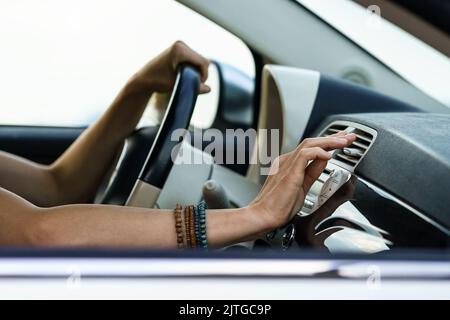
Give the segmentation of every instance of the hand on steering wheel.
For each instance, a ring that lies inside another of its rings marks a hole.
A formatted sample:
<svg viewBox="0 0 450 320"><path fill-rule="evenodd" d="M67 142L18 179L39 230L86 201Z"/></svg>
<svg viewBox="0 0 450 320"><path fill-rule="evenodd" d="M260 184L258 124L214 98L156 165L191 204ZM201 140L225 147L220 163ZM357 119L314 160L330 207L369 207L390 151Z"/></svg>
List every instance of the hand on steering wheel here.
<svg viewBox="0 0 450 320"><path fill-rule="evenodd" d="M128 94L145 96L152 92L159 95L170 95L169 104L155 140L142 139L137 131L137 138L132 137L133 148L124 149L124 153L114 175L110 181L101 202L105 204L127 204L132 206L151 207L157 199L160 190L163 186L173 165L171 157L172 150L179 142L171 140L172 133L178 129L187 129L190 123L198 93L207 93L211 90L205 83L208 77L208 60L195 52L182 42L178 41L168 49L151 61L132 77L126 86ZM124 179L129 176L129 168L141 167L142 169L135 184L131 179L136 179L137 175ZM136 154L141 158L140 153L148 154L146 161L142 160L136 161ZM149 141L154 141L150 150L148 145ZM128 179L134 186L133 190L129 186ZM123 186L125 180L127 186Z"/></svg>
<svg viewBox="0 0 450 320"><path fill-rule="evenodd" d="M199 94L209 93L212 90L205 83L208 78L208 74L209 60L205 58L193 50L181 41L174 42L174 44L148 63L139 71L134 75L130 81L130 85L135 90L141 90L146 91L150 88L158 93L166 93L170 92L174 86L179 66L183 64L187 64L196 67L200 73L200 81Z"/></svg>
<svg viewBox="0 0 450 320"><path fill-rule="evenodd" d="M116 173L111 180L105 193L107 195L101 203L109 203L109 199L128 199L125 204L129 206L137 207L152 208L156 202L173 166L172 157L172 153L175 147L179 146L179 140L172 140L172 134L179 129L188 129L196 102L201 81L199 71L194 67L186 65L181 65L175 81L171 98L163 120L137 180L130 194L123 194L122 188L114 188L118 184L116 180L123 175L129 165L126 162L128 157L124 155L116 170ZM142 145L141 148L147 148L147 146Z"/></svg>

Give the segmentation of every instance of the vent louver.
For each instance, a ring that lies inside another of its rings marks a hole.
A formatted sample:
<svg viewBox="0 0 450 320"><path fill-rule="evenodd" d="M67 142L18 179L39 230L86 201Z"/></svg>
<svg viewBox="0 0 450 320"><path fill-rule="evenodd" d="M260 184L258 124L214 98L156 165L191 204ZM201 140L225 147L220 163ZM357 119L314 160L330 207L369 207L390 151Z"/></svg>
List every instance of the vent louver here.
<svg viewBox="0 0 450 320"><path fill-rule="evenodd" d="M346 131L346 132L355 134L357 138L353 144L348 147L344 149L335 151L333 155L333 159L343 164L350 169L354 169L367 153L369 149L372 145L376 137L376 131L370 128L357 124L349 123L335 123L329 126L324 132L321 136L329 136L337 133L341 131Z"/></svg>

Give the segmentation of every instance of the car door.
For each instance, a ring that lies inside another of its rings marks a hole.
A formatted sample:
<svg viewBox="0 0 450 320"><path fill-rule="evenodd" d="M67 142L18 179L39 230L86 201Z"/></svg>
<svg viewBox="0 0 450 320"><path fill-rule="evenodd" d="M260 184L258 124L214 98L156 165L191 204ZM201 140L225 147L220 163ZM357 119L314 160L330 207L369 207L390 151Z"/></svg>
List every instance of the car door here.
<svg viewBox="0 0 450 320"><path fill-rule="evenodd" d="M26 126L14 126L2 125L0 128L0 150L28 159L41 164L49 164L55 161L79 136L85 128L54 127Z"/></svg>

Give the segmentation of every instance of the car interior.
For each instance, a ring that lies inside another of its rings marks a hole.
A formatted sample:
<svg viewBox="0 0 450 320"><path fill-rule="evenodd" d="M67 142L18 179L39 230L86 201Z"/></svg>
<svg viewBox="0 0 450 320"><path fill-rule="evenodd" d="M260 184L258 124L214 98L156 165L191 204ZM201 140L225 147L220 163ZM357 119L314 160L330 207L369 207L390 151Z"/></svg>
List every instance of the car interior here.
<svg viewBox="0 0 450 320"><path fill-rule="evenodd" d="M305 63L296 63L296 59L309 60L310 56L289 57L287 52L276 52L276 43L266 50L259 38L247 39L253 31L250 26L238 35L251 46L255 62L256 77L252 78L225 62L215 61L210 65L219 73L219 101L216 115L211 127L224 133L223 153L234 152L243 145L248 155L244 163L214 163L215 155L207 152L208 141L195 142L195 135L180 147L187 152L197 153L210 160L199 164L173 164L170 151L180 142L170 139L176 129L194 129L190 124L197 100L199 75L196 69L185 65L180 71L163 121L159 125L140 127L127 140L92 203L172 209L177 203L196 203L205 198L213 208L245 207L255 198L266 178L261 172L262 164L250 161L258 148L267 148L267 141L260 137L254 142L246 138L245 130L280 130L280 153L292 151L304 138L323 137L342 131L356 134L357 139L350 147L334 152L328 165L307 196L303 208L291 222L283 228L272 232L254 243L247 243L223 249L285 254L311 250L330 253L374 254L409 249L446 251L450 245L450 126L450 111L418 90L414 91L404 79L397 81L397 74L366 52L356 60L372 59L368 64L373 72L372 86L357 78L366 74L352 67L340 76ZM2 125L0 129L0 149L43 164L53 163L86 128ZM185 5L218 21L226 28L233 21L217 17L215 9L198 1L185 1ZM339 54L362 49L346 39ZM308 16L305 20L321 21L307 10L297 10L295 14ZM208 195L207 183L214 183L221 191ZM281 1L286 5L280 11L299 6L295 1ZM389 90L400 91L409 98L403 99L389 94ZM389 74L377 88L378 72ZM337 33L322 22L323 33ZM430 101L430 108L423 107Z"/></svg>
<svg viewBox="0 0 450 320"><path fill-rule="evenodd" d="M261 94L261 105L258 129L283 128L282 148L286 150L308 137L328 136L341 131L355 133L358 139L348 148L335 152L328 166L307 196L303 209L289 225L244 248L280 251L311 249L327 250L332 253L359 253L370 254L401 248L448 249L450 221L446 202L450 169L449 115L425 113L414 107L357 85L309 71L271 65L264 67ZM179 142L170 140L175 129L188 128L195 105L200 77L195 69L187 67L181 71L164 122L158 127L147 127L137 130L127 141L115 169L104 189L100 190L95 202L104 204L150 206L169 208L180 201L197 202L205 197L205 183L213 181L222 187L222 193L208 197L213 205L225 196L230 207L245 207L257 194L265 176L259 174L258 164L223 166L212 163L181 165L172 165L171 150ZM3 127L0 138L2 149L41 163L51 163L82 133L83 129L51 128L20 128ZM221 93L217 124L229 129L229 123L233 123L239 128L252 123L251 111L247 118L234 114L243 112L252 105L252 93L244 77L222 77L224 88ZM143 181L162 190L151 204L152 196L142 192L135 201L133 197L136 181ZM287 78L303 83L304 92L280 87ZM224 143L226 150L237 147L244 137L234 136ZM312 105L297 105L297 95L308 101L307 95L315 95ZM299 119L285 119L290 108L295 108ZM181 195L180 190L190 190Z"/></svg>

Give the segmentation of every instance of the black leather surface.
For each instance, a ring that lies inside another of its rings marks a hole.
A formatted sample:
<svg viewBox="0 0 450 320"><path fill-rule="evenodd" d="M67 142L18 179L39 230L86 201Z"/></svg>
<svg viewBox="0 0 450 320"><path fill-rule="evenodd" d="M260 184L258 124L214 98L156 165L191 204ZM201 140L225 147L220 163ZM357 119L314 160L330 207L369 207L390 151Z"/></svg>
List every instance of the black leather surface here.
<svg viewBox="0 0 450 320"><path fill-rule="evenodd" d="M47 127L36 127L0 126L0 150L11 153L42 164L49 164L56 160L78 137L86 128L69 128Z"/></svg>
<svg viewBox="0 0 450 320"><path fill-rule="evenodd" d="M450 229L450 115L444 114L404 113L383 113L375 114L335 115L323 122L322 129L335 120L343 120L352 121L363 124L376 130L378 137L369 152L356 168L356 174L364 178L399 198L446 227Z"/></svg>

